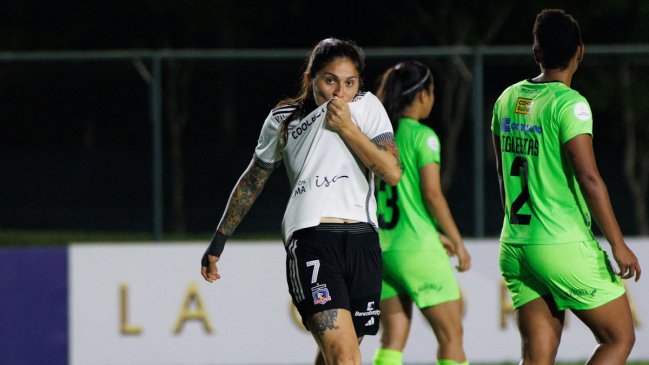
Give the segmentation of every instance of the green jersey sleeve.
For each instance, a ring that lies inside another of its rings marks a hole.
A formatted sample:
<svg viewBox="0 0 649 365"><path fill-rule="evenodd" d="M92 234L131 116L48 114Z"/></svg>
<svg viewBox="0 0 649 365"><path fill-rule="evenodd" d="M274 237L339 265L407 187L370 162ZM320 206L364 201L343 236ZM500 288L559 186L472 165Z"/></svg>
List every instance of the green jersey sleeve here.
<svg viewBox="0 0 649 365"><path fill-rule="evenodd" d="M440 156L441 152L441 146L439 138L431 128L423 127L420 135L417 148L417 168L419 169L431 163L435 163L440 164L441 158Z"/></svg>
<svg viewBox="0 0 649 365"><path fill-rule="evenodd" d="M566 101L564 105L559 110L559 118L556 119L561 123L558 127L559 135L559 139L562 144L565 143L579 134L588 134L592 135L592 130L593 122L591 110L589 105L585 98L581 97Z"/></svg>
<svg viewBox="0 0 649 365"><path fill-rule="evenodd" d="M497 112L499 108L499 103L500 99L498 99L494 104L492 115L491 128L492 133L497 136L500 136L500 120L497 114Z"/></svg>

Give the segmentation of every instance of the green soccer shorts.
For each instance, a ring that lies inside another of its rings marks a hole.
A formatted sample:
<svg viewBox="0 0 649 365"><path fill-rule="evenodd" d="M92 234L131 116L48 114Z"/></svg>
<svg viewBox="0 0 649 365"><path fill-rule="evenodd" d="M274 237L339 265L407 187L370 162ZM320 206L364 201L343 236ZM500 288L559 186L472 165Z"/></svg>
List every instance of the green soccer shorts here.
<svg viewBox="0 0 649 365"><path fill-rule="evenodd" d="M594 239L589 241L561 244L534 244L526 245L501 243L500 254L500 266L501 272L512 298L514 308L518 308L534 299L551 294L555 301L559 310L586 310L596 308L613 300L624 294L625 289L619 277L614 273L607 254Z"/></svg>
<svg viewBox="0 0 649 365"><path fill-rule="evenodd" d="M460 293L452 266L448 256L441 245L432 250L410 251L388 251L383 253L383 278L381 300L393 297L406 295L411 298L418 308L423 309L443 303L460 299Z"/></svg>

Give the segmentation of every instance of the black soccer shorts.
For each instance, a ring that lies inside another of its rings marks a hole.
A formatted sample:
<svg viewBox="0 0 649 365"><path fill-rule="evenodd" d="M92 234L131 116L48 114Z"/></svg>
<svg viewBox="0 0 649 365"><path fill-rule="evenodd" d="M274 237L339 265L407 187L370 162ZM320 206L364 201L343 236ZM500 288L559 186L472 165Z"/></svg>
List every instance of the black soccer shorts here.
<svg viewBox="0 0 649 365"><path fill-rule="evenodd" d="M345 224L341 223L324 223L317 226L296 231L286 246L287 255L286 264L286 272L289 291L307 329L307 321L313 314L332 309L345 309L351 312L357 337L376 334L379 326L382 273L381 250L376 230L368 223Z"/></svg>

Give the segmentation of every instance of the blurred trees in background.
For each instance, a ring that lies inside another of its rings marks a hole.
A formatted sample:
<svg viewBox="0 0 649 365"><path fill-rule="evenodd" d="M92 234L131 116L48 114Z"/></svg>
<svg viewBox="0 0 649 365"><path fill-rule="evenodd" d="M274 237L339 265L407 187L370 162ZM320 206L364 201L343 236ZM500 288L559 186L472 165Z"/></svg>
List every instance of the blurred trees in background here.
<svg viewBox="0 0 649 365"><path fill-rule="evenodd" d="M331 36L352 39L365 48L390 47L508 45L530 45L529 68L533 73L504 74L491 77L514 81L535 75L536 69L531 56L532 26L536 13L546 7L562 8L575 16L581 25L587 52L589 45L645 43L649 40L649 2L625 0L584 4L572 1L506 1L456 0L428 1L406 0L386 3L364 0L353 2L326 3L295 0L277 1L158 1L149 0L140 2L106 1L66 4L25 1L4 4L0 17L0 51L121 49L288 48L310 49L319 39ZM649 180L649 128L646 72L640 70L649 64L646 59L611 58L603 61L608 72L597 74L577 74L575 85L589 99L605 136L616 141L623 151L622 175L627 183L633 204L634 226L638 234L649 234L647 197ZM187 137L199 117L190 106L206 96L192 94L191 85L200 82L197 61L175 60L164 65L164 110L167 158L165 163L169 173L169 205L174 213L167 226L178 232L187 231L187 195L186 147L193 142ZM456 153L465 129L473 75L466 58L422 60L434 68L438 96L435 114L435 128L441 130L443 146L444 189L451 189L458 164ZM215 94L210 101L215 103L216 144L252 146L251 136L259 132L246 131L252 115L241 109L235 97L258 88L277 89L274 99L263 101L270 109L279 98L296 93L301 71L296 63L293 79L279 80L277 84L257 84L262 77L271 78L275 69L255 66L248 73L221 72ZM91 118L86 118L83 137L84 145L93 145L99 132ZM12 133L3 133L4 148L30 149L29 137L23 142L10 141ZM492 97L500 92L501 84L484 85ZM489 121L492 99L485 99L485 120ZM491 144L487 143L484 152L492 162ZM366 89L374 90L374 79L366 80ZM0 83L12 70L0 72ZM208 203L221 209L225 201ZM218 181L227 185L234 182L229 179Z"/></svg>

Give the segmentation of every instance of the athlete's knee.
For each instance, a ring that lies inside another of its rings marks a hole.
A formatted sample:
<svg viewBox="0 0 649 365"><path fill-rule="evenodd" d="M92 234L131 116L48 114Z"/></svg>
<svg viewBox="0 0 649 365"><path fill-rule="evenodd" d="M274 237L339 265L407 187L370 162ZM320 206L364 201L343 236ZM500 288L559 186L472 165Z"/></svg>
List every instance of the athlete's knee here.
<svg viewBox="0 0 649 365"><path fill-rule="evenodd" d="M636 340L635 333L634 331L628 334L627 343L629 347L629 349L633 348L634 345Z"/></svg>
<svg viewBox="0 0 649 365"><path fill-rule="evenodd" d="M522 348L523 356L523 360L522 364L553 364L556 357L561 338L556 338L552 336L537 336L533 337L522 337L523 344Z"/></svg>
<svg viewBox="0 0 649 365"><path fill-rule="evenodd" d="M636 340L635 331L631 330L632 331L617 331L613 333L609 333L602 335L598 336L598 341L600 345L604 345L617 348L619 351L624 352L630 353L630 352L634 345Z"/></svg>
<svg viewBox="0 0 649 365"><path fill-rule="evenodd" d="M436 329L435 334L436 332L438 342L440 346L444 346L461 345L463 340L463 327L460 322L460 324L456 324L442 327Z"/></svg>
<svg viewBox="0 0 649 365"><path fill-rule="evenodd" d="M359 347L356 342L351 342L345 341L343 342L331 343L324 346L322 352L327 365L361 365L361 356Z"/></svg>
<svg viewBox="0 0 649 365"><path fill-rule="evenodd" d="M630 350L634 345L636 340L635 333L634 331L625 331L617 337L617 342L618 342L626 347Z"/></svg>
<svg viewBox="0 0 649 365"><path fill-rule="evenodd" d="M331 353L325 354L326 364L329 365L361 365L361 358L360 354L356 351L344 349L336 351L331 351Z"/></svg>
<svg viewBox="0 0 649 365"><path fill-rule="evenodd" d="M556 353L560 344L560 340L549 336L544 337L528 338L523 340L523 347L533 352L548 353Z"/></svg>

